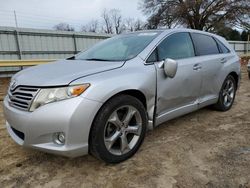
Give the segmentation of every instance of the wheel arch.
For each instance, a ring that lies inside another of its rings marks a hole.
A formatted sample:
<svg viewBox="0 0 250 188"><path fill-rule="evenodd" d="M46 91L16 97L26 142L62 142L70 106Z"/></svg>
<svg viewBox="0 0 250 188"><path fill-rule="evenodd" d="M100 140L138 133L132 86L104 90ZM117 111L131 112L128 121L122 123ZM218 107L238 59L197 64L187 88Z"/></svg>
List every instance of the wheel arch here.
<svg viewBox="0 0 250 188"><path fill-rule="evenodd" d="M90 138L91 138L90 136L92 131L93 123L95 120L102 107L110 100L117 96L122 95L129 95L136 98L141 102L142 102L142 103L145 108L145 109L147 113L147 104L146 97L143 92L139 91L141 90L133 89L127 89L129 90L124 90L117 93L111 96L104 102L95 115L94 120L93 119L92 124L90 128L88 140L88 143L90 143Z"/></svg>
<svg viewBox="0 0 250 188"><path fill-rule="evenodd" d="M111 96L105 101L97 112L95 116L97 115L100 110L108 101L117 96L122 95L129 95L136 98L141 102L142 102L143 106L144 106L146 111L147 111L147 102L146 97L143 92L139 91L141 90L133 89L130 89L126 90L120 91L115 94L114 94Z"/></svg>
<svg viewBox="0 0 250 188"><path fill-rule="evenodd" d="M236 85L236 89L238 89L239 76L236 72L232 71L234 72L230 72L228 75L229 77L229 75L233 77L235 79Z"/></svg>
<svg viewBox="0 0 250 188"><path fill-rule="evenodd" d="M109 98L107 101L114 97L118 96L119 95L129 95L136 98L141 102L142 102L142 103L145 108L146 111L147 109L147 103L145 95L144 96L143 92L140 91L135 89L128 89L130 90L125 90L118 93Z"/></svg>

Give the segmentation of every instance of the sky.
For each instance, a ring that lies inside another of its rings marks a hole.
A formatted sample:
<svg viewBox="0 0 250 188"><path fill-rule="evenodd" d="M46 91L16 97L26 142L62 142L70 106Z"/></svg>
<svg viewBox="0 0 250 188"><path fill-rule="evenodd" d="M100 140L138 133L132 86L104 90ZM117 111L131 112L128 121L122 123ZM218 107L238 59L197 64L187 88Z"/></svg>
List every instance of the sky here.
<svg viewBox="0 0 250 188"><path fill-rule="evenodd" d="M129 17L137 19L145 20L144 16L139 8L139 3L142 0L0 0L0 26L15 26L14 9L16 12L17 22L19 27L42 28L46 29L51 28L56 24L62 22L66 22L75 27L86 24L92 20L97 19L101 19L100 15L104 9L113 9L113 8L121 10L122 16L125 17Z"/></svg>

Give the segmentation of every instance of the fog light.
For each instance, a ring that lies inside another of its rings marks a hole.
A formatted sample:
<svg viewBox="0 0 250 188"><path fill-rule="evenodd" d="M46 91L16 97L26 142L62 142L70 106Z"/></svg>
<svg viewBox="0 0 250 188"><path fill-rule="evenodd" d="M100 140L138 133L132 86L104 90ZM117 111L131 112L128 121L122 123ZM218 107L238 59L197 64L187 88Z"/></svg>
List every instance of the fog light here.
<svg viewBox="0 0 250 188"><path fill-rule="evenodd" d="M57 132L59 133L54 133L53 138L54 143L58 144L59 145L64 145L65 143L65 134L62 132Z"/></svg>

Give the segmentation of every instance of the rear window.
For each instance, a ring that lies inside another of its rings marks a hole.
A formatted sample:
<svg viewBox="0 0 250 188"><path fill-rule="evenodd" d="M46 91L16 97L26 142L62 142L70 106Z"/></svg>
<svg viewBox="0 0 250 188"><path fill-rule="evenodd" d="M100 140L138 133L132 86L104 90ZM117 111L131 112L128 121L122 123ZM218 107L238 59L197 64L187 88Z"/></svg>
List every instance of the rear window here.
<svg viewBox="0 0 250 188"><path fill-rule="evenodd" d="M207 35L195 33L191 33L192 38L195 46L196 54L198 56L207 55L218 54L220 53L217 45L214 39L211 37Z"/></svg>

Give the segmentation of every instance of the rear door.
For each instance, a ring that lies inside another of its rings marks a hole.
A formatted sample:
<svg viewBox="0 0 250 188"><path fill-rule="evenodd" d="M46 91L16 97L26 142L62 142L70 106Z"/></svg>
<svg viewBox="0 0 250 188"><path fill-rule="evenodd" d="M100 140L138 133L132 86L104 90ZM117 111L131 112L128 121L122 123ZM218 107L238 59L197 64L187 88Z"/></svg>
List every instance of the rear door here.
<svg viewBox="0 0 250 188"><path fill-rule="evenodd" d="M193 44L189 33L185 32L176 33L169 36L161 42L149 59L152 62L154 58L158 58L158 63L155 63L155 66L157 74L157 93L156 124L159 124L167 120L175 117L189 112L197 109L198 107L197 99L199 98L201 83L201 67L200 63L196 60L194 50ZM165 75L163 67L159 65L161 65L163 61L168 58L173 59L177 61L178 65L178 69L176 74L174 78L170 78Z"/></svg>
<svg viewBox="0 0 250 188"><path fill-rule="evenodd" d="M203 34L197 33L191 33L191 35L195 48L197 58L201 64L202 68L202 83L199 101L200 105L200 107L205 106L211 103L211 104L214 103L218 96L220 88L221 83L222 82L218 80L220 73L222 71L224 64L227 60L226 55L221 53L218 45L215 39L211 36Z"/></svg>

